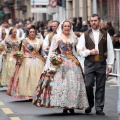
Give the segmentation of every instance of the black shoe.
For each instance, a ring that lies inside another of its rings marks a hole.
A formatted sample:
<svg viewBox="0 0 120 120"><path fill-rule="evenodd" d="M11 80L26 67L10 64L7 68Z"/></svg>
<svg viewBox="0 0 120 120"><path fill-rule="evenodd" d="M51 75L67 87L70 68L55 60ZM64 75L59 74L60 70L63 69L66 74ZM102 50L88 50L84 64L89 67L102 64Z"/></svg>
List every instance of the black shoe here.
<svg viewBox="0 0 120 120"><path fill-rule="evenodd" d="M91 112L91 108L90 107L86 109L85 112L87 114L89 114Z"/></svg>
<svg viewBox="0 0 120 120"><path fill-rule="evenodd" d="M74 109L69 109L70 113L73 114L74 114Z"/></svg>
<svg viewBox="0 0 120 120"><path fill-rule="evenodd" d="M105 114L101 109L100 111L96 111L96 114L99 115L105 115Z"/></svg>
<svg viewBox="0 0 120 120"><path fill-rule="evenodd" d="M68 109L63 109L63 114L67 114L68 113Z"/></svg>

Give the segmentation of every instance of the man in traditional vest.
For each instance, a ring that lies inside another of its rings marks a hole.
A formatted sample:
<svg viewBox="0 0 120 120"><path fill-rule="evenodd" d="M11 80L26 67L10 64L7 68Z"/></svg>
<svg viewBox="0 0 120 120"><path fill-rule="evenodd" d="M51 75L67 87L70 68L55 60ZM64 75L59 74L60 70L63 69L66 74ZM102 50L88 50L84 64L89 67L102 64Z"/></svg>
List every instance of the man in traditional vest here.
<svg viewBox="0 0 120 120"><path fill-rule="evenodd" d="M52 25L52 32L51 32L48 34L47 34L43 43L43 50L45 51L49 51L49 50L53 36L56 34L56 31L59 25L59 21L53 21L51 27Z"/></svg>
<svg viewBox="0 0 120 120"><path fill-rule="evenodd" d="M86 114L89 114L91 112L92 108L94 105L94 93L93 89L94 85L96 86L95 95L95 106L96 114L99 115L105 115L105 113L103 111L105 99L105 84L107 75L112 71L112 67L114 60L114 52L111 38L109 34L105 31L101 29L100 28L100 18L97 14L93 14L90 19L90 22L91 28L81 35L81 36L77 45L77 50L80 55L85 57L84 65L85 81L87 94L88 98L89 106L85 111ZM96 84L93 83L96 82Z"/></svg>

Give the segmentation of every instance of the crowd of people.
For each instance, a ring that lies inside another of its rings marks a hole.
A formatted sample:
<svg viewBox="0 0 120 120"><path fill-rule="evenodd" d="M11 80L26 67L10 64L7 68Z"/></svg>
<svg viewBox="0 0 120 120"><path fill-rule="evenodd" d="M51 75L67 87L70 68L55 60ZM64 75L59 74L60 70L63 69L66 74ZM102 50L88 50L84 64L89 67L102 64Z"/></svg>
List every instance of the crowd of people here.
<svg viewBox="0 0 120 120"><path fill-rule="evenodd" d="M92 110L93 106L95 106L96 114L99 115L105 115L105 113L103 112L105 100L105 88L106 74L108 74L112 71L112 67L114 60L114 52L113 48L119 48L119 40L120 34L115 34L115 31L110 22L103 23L100 18L97 14L93 14L90 18L89 22L82 20L82 17L74 18L72 22L66 20L60 23L56 20L57 21L52 21L35 23L34 21L22 21L17 22L13 25L9 25L7 21L3 21L0 30L0 66L1 78L0 83L1 87L7 86L7 95L16 98L32 99L32 103L37 106L50 108L56 107L63 108L63 114L68 114L68 112L74 115L74 109L84 109L86 114L89 114ZM84 66L81 65L80 57L85 57ZM96 86L95 94L94 96L93 87Z"/></svg>

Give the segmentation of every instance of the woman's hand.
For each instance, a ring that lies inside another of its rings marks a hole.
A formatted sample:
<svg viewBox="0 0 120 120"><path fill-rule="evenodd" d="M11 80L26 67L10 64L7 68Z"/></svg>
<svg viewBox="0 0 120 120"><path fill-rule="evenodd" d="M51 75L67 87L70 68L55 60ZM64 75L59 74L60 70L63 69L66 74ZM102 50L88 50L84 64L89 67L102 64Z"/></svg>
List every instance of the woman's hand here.
<svg viewBox="0 0 120 120"><path fill-rule="evenodd" d="M19 51L15 51L17 52L13 52L12 55L14 58L19 59L22 57L23 57L23 53Z"/></svg>
<svg viewBox="0 0 120 120"><path fill-rule="evenodd" d="M21 65L24 58L24 56L22 57L17 59L17 64Z"/></svg>

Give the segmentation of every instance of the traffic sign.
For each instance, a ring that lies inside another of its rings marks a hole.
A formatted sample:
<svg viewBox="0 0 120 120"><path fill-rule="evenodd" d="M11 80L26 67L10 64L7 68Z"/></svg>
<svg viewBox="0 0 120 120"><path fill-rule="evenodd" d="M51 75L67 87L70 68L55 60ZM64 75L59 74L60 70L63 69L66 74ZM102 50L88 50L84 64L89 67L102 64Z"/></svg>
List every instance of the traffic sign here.
<svg viewBox="0 0 120 120"><path fill-rule="evenodd" d="M54 7L58 6L57 5L57 0L49 0L49 6Z"/></svg>

